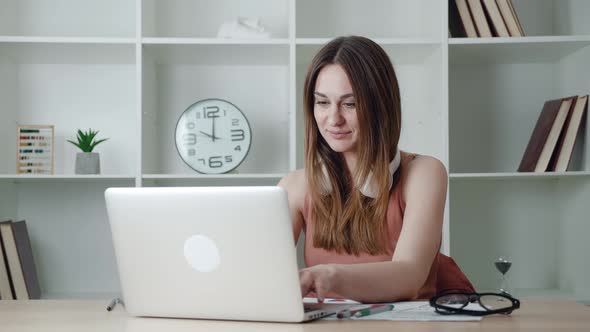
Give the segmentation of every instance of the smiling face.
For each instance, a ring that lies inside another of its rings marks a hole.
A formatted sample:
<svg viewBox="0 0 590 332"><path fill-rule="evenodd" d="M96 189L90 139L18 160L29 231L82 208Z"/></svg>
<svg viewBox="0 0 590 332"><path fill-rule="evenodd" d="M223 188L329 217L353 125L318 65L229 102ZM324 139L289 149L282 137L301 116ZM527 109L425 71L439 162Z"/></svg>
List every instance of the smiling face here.
<svg viewBox="0 0 590 332"><path fill-rule="evenodd" d="M313 111L315 120L319 131L321 135L333 151L343 153L356 152L359 137L358 120L356 110L356 103L352 88L347 75L341 65L337 64L330 64L322 68L318 75L314 92L314 104Z"/></svg>

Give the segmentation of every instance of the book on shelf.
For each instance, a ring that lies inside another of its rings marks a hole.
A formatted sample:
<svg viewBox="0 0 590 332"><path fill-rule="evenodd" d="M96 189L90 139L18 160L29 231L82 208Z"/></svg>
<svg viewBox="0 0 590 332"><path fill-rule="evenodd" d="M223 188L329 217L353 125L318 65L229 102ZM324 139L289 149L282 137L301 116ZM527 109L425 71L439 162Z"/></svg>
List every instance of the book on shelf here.
<svg viewBox="0 0 590 332"><path fill-rule="evenodd" d="M586 117L588 105L588 95L578 96L574 105L573 104L566 120L561 134L556 147L555 152L551 160L548 168L550 171L563 172L567 171L572 155L577 138L585 126Z"/></svg>
<svg viewBox="0 0 590 332"><path fill-rule="evenodd" d="M32 250L25 219L17 222L4 222L0 223L0 229L5 251L8 270L14 293L15 299L19 300L34 299L40 299L41 293L36 268L33 256Z"/></svg>
<svg viewBox="0 0 590 332"><path fill-rule="evenodd" d="M521 37L525 35L513 5L512 0L448 0L449 22L449 29L452 37L467 37L471 38L480 37Z"/></svg>
<svg viewBox="0 0 590 332"><path fill-rule="evenodd" d="M483 7L490 27L493 32L493 36L502 37L510 37L509 33L501 13L495 0L482 0Z"/></svg>
<svg viewBox="0 0 590 332"><path fill-rule="evenodd" d="M450 33L452 37L465 37L474 38L478 37L474 22L466 0L449 0L449 25Z"/></svg>
<svg viewBox="0 0 590 332"><path fill-rule="evenodd" d="M10 277L6 260L6 256L4 248L4 243L2 239L2 235L0 231L0 300L10 300L14 299L14 296L12 287L12 283ZM0 222L0 224L7 224L12 222L9 220Z"/></svg>
<svg viewBox="0 0 590 332"><path fill-rule="evenodd" d="M517 15L513 5L512 0L496 0L497 5L500 11L505 23L509 33L513 37L523 37L525 34L519 19Z"/></svg>
<svg viewBox="0 0 590 332"><path fill-rule="evenodd" d="M480 0L467 0L474 21L479 37L483 37L485 38L492 37L492 33L488 24L486 15Z"/></svg>
<svg viewBox="0 0 590 332"><path fill-rule="evenodd" d="M572 105L575 104L576 96L569 97L551 100L546 101L539 116L526 148L520 164L518 168L518 172L544 172L548 169L549 163L553 154L558 140L570 111Z"/></svg>

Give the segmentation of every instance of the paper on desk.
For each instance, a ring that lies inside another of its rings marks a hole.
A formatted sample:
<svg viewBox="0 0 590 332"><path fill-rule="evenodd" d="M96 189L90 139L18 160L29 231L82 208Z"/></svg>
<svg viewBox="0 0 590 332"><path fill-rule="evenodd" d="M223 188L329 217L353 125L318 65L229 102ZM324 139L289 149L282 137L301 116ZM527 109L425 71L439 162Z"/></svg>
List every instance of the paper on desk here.
<svg viewBox="0 0 590 332"><path fill-rule="evenodd" d="M416 301L412 302L402 302L390 303L394 305L394 309L390 311L358 318L354 317L348 318L351 320L373 320L408 321L478 321L482 319L482 317L465 315L443 315L436 313L434 308L426 301ZM478 304L470 304L464 309L477 310L483 310ZM323 320L340 320L334 315L323 318ZM348 310L356 309L353 307Z"/></svg>
<svg viewBox="0 0 590 332"><path fill-rule="evenodd" d="M347 304L359 304L360 306L360 302L354 301L355 300L346 299L326 298L323 303L328 303ZM313 304L318 302L317 298L313 297L304 297L303 299L303 303L309 303Z"/></svg>

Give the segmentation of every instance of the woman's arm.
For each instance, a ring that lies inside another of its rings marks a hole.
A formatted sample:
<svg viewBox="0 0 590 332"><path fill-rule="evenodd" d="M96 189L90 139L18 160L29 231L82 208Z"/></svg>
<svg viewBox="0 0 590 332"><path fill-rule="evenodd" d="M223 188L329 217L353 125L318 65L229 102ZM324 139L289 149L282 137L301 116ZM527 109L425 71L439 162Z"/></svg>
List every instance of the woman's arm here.
<svg viewBox="0 0 590 332"><path fill-rule="evenodd" d="M303 216L302 214L305 197L306 185L304 170L298 170L291 172L282 178L277 185L285 189L287 193L291 219L293 227L293 232L295 244L297 244L299 236L301 232L303 223Z"/></svg>
<svg viewBox="0 0 590 332"><path fill-rule="evenodd" d="M444 165L434 157L420 156L407 164L407 172L402 193L405 197L406 205L402 229L397 244L392 261L376 263L320 265L304 269L300 273L302 292L315 291L320 300L328 293L334 293L344 297L363 302L383 302L413 299L427 279L434 259L439 251L441 238L447 187L447 175Z"/></svg>

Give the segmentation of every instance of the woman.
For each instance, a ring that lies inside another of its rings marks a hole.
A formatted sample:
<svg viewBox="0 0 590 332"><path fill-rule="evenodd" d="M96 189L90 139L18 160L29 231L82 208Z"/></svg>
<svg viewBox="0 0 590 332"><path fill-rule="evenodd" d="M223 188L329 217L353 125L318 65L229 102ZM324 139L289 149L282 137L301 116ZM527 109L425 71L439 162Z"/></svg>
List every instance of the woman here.
<svg viewBox="0 0 590 332"><path fill-rule="evenodd" d="M313 60L308 71L304 88L305 132L305 169L289 173L278 184L287 190L296 243L301 230L305 232L305 268L300 271L301 290L304 296L314 292L320 302L326 297L342 297L364 302L387 302L430 298L438 292L447 290L474 291L470 282L450 258L439 253L447 187L447 175L444 165L438 159L397 150L401 127L401 108L399 87L393 67L385 51L379 45L366 38L354 36L334 39L322 48Z"/></svg>

